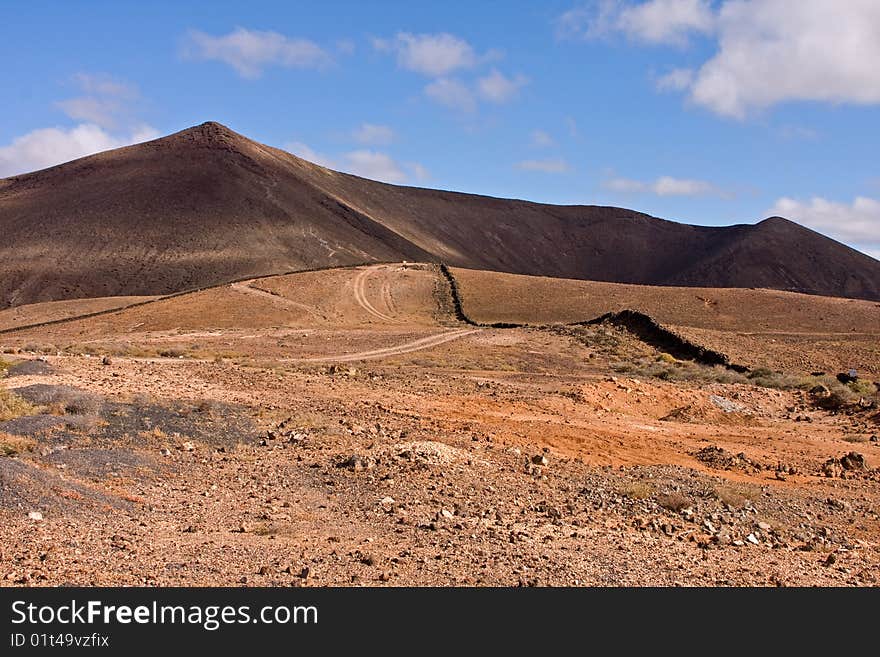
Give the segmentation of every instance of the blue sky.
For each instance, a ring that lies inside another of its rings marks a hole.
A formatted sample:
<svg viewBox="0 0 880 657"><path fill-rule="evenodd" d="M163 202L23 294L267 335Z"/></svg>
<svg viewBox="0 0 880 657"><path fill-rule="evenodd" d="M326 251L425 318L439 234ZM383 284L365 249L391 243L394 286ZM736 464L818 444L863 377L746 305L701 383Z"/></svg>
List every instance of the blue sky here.
<svg viewBox="0 0 880 657"><path fill-rule="evenodd" d="M10 2L0 29L3 101L0 107L0 176L6 176L216 120L245 135L337 168L392 182L556 203L621 205L679 221L711 225L756 222L776 212L880 257L880 66L880 3L875 0L622 0L515 2L252 2L245 3Z"/></svg>

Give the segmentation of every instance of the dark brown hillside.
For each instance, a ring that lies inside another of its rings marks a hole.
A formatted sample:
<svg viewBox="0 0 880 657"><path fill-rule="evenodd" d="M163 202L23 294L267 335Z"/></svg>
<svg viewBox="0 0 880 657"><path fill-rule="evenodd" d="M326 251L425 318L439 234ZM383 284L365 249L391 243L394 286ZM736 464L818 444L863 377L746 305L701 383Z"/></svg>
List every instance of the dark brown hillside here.
<svg viewBox="0 0 880 657"><path fill-rule="evenodd" d="M634 283L789 289L827 295L880 299L880 262L785 220L770 220L757 225L714 228L677 224L625 209L593 206L556 206L384 184L324 169L284 152L253 142L218 124L207 123L158 140L91 156L52 168L0 181L0 307L57 299L167 293L247 277L314 267L394 260L443 260L457 266L537 275Z"/></svg>

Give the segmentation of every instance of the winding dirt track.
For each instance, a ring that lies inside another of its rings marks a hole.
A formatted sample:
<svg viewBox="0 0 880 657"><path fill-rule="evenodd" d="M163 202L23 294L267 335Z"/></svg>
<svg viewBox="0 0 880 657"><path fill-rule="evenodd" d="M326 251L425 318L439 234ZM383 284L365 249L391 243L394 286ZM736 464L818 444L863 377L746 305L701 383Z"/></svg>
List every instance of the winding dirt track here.
<svg viewBox="0 0 880 657"><path fill-rule="evenodd" d="M384 348L351 354L307 358L303 359L282 359L283 362L347 362L382 358L414 352L435 347L450 341L462 338L479 331L479 329L461 329L430 336L402 344Z"/></svg>
<svg viewBox="0 0 880 657"><path fill-rule="evenodd" d="M369 277L375 272L379 270L379 266L374 266L363 270L358 273L353 282L353 288L355 299L360 306L369 314L376 318L385 322L396 322L395 318L380 311L367 299L366 292L366 284ZM390 309L392 305L389 282L386 280L383 285L381 292L383 300Z"/></svg>
<svg viewBox="0 0 880 657"><path fill-rule="evenodd" d="M240 282L231 284L230 288L235 291L256 296L269 300L274 304L303 311L319 319L327 319L308 305L299 303L282 296L274 294L258 288L256 288L246 282Z"/></svg>

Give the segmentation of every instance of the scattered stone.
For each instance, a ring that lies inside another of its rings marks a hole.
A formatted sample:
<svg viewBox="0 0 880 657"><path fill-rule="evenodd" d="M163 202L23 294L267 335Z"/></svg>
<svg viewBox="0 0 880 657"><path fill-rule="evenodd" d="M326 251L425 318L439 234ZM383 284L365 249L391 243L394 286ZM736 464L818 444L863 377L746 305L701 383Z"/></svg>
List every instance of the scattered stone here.
<svg viewBox="0 0 880 657"><path fill-rule="evenodd" d="M171 451L167 448L160 448L160 453L163 457L167 457L171 456Z"/></svg>
<svg viewBox="0 0 880 657"><path fill-rule="evenodd" d="M185 441L180 444L179 449L183 451L191 452L195 450L195 444L191 441Z"/></svg>
<svg viewBox="0 0 880 657"><path fill-rule="evenodd" d="M821 469L822 474L827 478L842 477L846 477L846 473L858 473L870 471L863 455L855 451L845 454L842 458L833 457L827 460L823 465Z"/></svg>
<svg viewBox="0 0 880 657"><path fill-rule="evenodd" d="M42 521L44 518L42 513L38 511L32 511L28 513L29 520L30 519L34 521Z"/></svg>
<svg viewBox="0 0 880 657"><path fill-rule="evenodd" d="M840 477L844 471L839 459L835 458L831 458L824 463L821 469L822 474L827 478L831 478Z"/></svg>
<svg viewBox="0 0 880 657"><path fill-rule="evenodd" d="M759 545L760 543L759 539L752 533L751 533L747 536L746 540L751 543L755 545Z"/></svg>
<svg viewBox="0 0 880 657"><path fill-rule="evenodd" d="M843 384L853 383L858 381L858 376L856 370L852 369L845 373L839 373L836 375L836 379Z"/></svg>
<svg viewBox="0 0 880 657"><path fill-rule="evenodd" d="M862 454L852 451L854 452L850 452L840 459L840 462L844 470L852 471L859 470L864 471L868 469L864 456Z"/></svg>
<svg viewBox="0 0 880 657"><path fill-rule="evenodd" d="M104 356L102 359L102 365L107 366L112 365L112 359L108 356Z"/></svg>
<svg viewBox="0 0 880 657"><path fill-rule="evenodd" d="M810 394L816 397L824 398L830 396L830 391L826 386L822 384L818 384L809 390Z"/></svg>
<svg viewBox="0 0 880 657"><path fill-rule="evenodd" d="M725 398L718 395L709 395L709 401L725 413L748 413L749 411L747 407L743 405Z"/></svg>
<svg viewBox="0 0 880 657"><path fill-rule="evenodd" d="M538 454L533 456L531 460L532 464L540 466L546 466L550 463L546 456L542 454Z"/></svg>
<svg viewBox="0 0 880 657"><path fill-rule="evenodd" d="M757 525L760 530L764 531L768 531L771 529L771 525L769 523L763 522L758 522Z"/></svg>

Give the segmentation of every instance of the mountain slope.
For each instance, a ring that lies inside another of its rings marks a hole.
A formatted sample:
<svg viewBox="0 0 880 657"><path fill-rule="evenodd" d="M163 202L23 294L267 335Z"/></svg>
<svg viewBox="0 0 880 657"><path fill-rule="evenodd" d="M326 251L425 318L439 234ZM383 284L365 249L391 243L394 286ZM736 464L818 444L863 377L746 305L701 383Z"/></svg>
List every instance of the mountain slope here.
<svg viewBox="0 0 880 657"><path fill-rule="evenodd" d="M0 307L57 299L167 293L247 277L306 268L394 260L443 260L457 266L517 273L635 283L776 288L828 295L880 299L880 262L790 222L775 218L754 226L698 227L661 220L631 210L593 206L556 206L441 191L387 185L319 167L287 153L251 141L211 121L158 140L91 156L42 171L0 180Z"/></svg>

